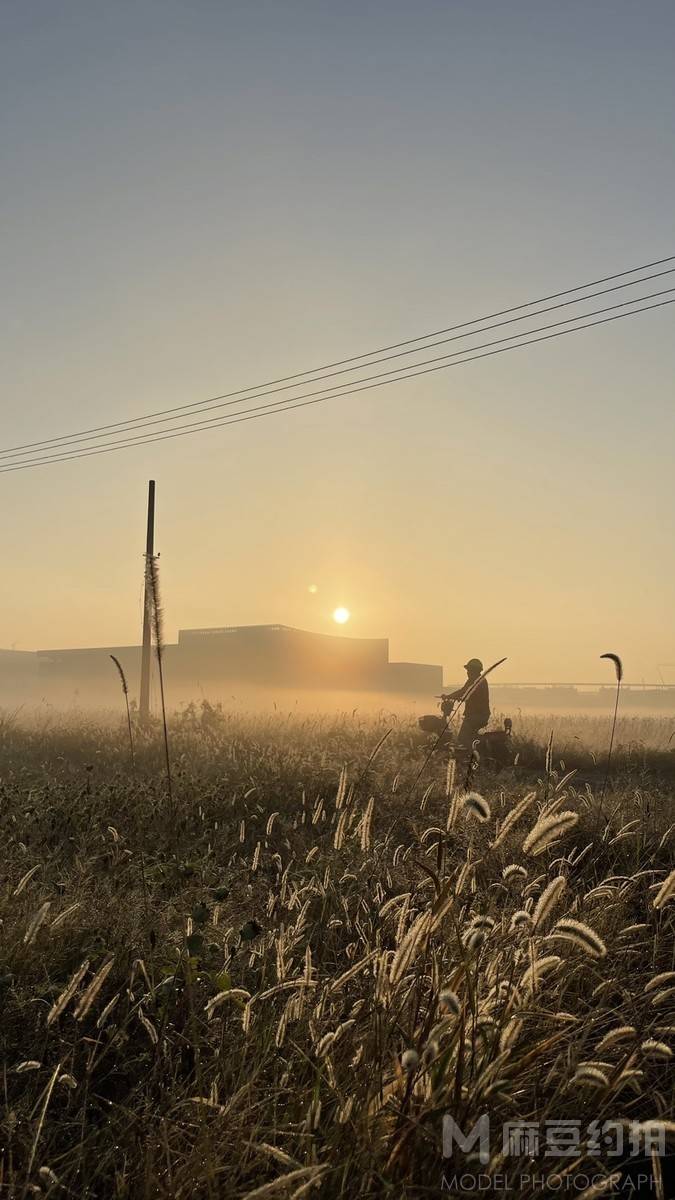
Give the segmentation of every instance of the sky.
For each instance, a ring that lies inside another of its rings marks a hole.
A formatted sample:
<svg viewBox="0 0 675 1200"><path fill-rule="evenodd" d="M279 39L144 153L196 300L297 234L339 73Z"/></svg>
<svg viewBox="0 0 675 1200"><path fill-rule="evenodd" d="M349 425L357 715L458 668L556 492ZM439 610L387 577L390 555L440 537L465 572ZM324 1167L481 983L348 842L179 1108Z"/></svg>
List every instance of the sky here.
<svg viewBox="0 0 675 1200"><path fill-rule="evenodd" d="M2 384L0 447L5 449L196 401L379 348L675 253L675 9L670 2L517 0L476 4L446 0L120 0L0 1L0 209ZM507 658L502 680L605 680L604 651L621 653L628 681L675 681L674 306L545 343L297 411L113 453L0 474L0 647L23 649L134 643L139 640L147 480L157 481L157 535L168 639L180 628L271 622L338 633L330 613L341 604L353 614L342 634L390 637L392 659L441 662L454 679L467 657ZM668 276L641 289L668 288Z"/></svg>

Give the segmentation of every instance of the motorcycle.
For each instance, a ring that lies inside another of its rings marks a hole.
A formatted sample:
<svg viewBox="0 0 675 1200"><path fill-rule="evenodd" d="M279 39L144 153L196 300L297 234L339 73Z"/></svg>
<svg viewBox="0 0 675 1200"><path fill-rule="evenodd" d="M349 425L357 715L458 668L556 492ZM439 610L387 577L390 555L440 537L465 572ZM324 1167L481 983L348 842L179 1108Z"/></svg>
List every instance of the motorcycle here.
<svg viewBox="0 0 675 1200"><path fill-rule="evenodd" d="M502 729L484 731L478 734L476 748L481 762L491 763L497 770L513 765L515 758L512 736L512 720L508 717L504 719ZM457 704L450 696L442 695L437 697L442 716L430 714L420 717L418 721L419 728L423 733L435 735L439 740L439 745L454 749L456 742L455 734L448 724Z"/></svg>

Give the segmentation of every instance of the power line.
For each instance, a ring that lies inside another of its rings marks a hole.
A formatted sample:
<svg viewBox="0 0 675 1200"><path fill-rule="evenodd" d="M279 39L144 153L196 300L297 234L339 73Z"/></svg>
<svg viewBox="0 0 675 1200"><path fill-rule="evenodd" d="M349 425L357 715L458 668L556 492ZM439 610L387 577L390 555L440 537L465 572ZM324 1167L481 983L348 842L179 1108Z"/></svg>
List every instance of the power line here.
<svg viewBox="0 0 675 1200"><path fill-rule="evenodd" d="M32 450L87 440L98 440L96 435L115 430L134 432L134 427L139 428L180 418L172 415L191 411L208 411L209 407L226 407L301 386L288 381L304 379L308 382L318 382L336 375L367 367L392 358L424 351L444 343L438 341L393 355L389 352L463 329L467 331L458 338L470 337L506 324L529 319L556 308L579 304L600 295L624 288L637 286L652 279L675 272L675 267L590 294L579 296L547 309L525 313L524 310L608 282L670 262L675 262L675 255L611 275L468 321L461 322L446 328L309 370L187 404L145 414L138 417L86 429L78 433L68 434L0 450L0 459L17 454L24 450ZM468 327L514 313L523 314L492 326L483 326L475 330ZM378 354L387 355L387 359L376 359L368 363L361 361ZM330 375L319 375L316 373L341 367ZM360 363L361 367L344 365L349 363ZM458 339L444 337L443 342Z"/></svg>
<svg viewBox="0 0 675 1200"><path fill-rule="evenodd" d="M428 359L374 375L351 381L346 381L318 391L304 394L302 398L322 394L326 394L332 391L338 393L342 388L360 383L382 378L391 375L400 375L405 378L404 372L409 372L415 368L457 357L463 354L487 348L534 333L543 332L550 329L580 321L589 316L596 316L648 300L673 292L675 288L664 289L664 290L627 300L614 305L580 314L572 317L568 317L561 321L523 331L519 333L509 335L505 338L495 339L491 342L479 343L472 347L465 347L450 354ZM73 443L73 450L80 449L78 443L92 440L91 437L78 438L74 437L56 449L54 454L47 453L53 446L41 450L39 456L41 460L47 462L51 459L56 460L58 455L67 448L68 444ZM21 461L29 456L26 450L14 450L0 453L0 463L0 467L11 464L10 460L16 458ZM177 429L208 427L208 420L203 422L196 422L191 425L178 426ZM258 400L264 396L272 393L262 393L245 399ZM115 440L114 442L99 443L104 448L118 444ZM155 424L165 424L167 419L154 422L147 422L146 425ZM134 429L118 431L121 433L128 432L135 435L138 430ZM307 380L307 383L319 382L320 379ZM119 443L120 444L142 444L140 440L134 443ZM200 411L213 412L213 408ZM150 439L152 435L148 434L142 436ZM299 397L288 397L289 401ZM376 364L367 363L364 367ZM96 440L104 435L98 434ZM389 358L380 361L391 361ZM167 430L161 430L157 432L167 432ZM272 403L285 403L276 401ZM4 464L1 459L6 459ZM426 348L432 348L433 344ZM138 429L145 427L139 426ZM301 385L295 385L296 388Z"/></svg>
<svg viewBox="0 0 675 1200"><path fill-rule="evenodd" d="M342 394L341 389L391 376L410 377L403 372L410 372L416 367L423 367L468 353L490 348L518 338L524 337L530 334L543 332L579 321L591 316L596 316L648 300L672 293L675 288L669 288L661 291L588 312L556 322L552 323L488 342L480 343L475 346L461 349L450 354L424 360L418 363L369 376L352 381L348 381L309 393L304 393L299 397L289 397L288 400L309 398L319 395L327 395L331 392ZM176 430L206 428L211 427L215 418L190 424L176 427ZM151 440L153 435L148 433L134 443L113 441L101 444L100 448L106 448L117 445L134 444L142 444L142 439ZM58 456L65 447L60 447L53 455L42 450L39 456L42 461L48 462L52 459L56 460ZM22 459L28 457L25 451L7 455L7 463L0 462L0 468L4 465L11 465L9 459L20 454ZM258 407L263 408L272 407L277 403L281 404L285 401L275 401L268 405ZM263 394L248 398L259 400ZM80 448L76 444L72 449L76 450ZM134 435L137 430L130 430ZM89 439L72 439L76 441ZM162 430L157 433L170 431Z"/></svg>
<svg viewBox="0 0 675 1200"><path fill-rule="evenodd" d="M65 435L0 451L0 460L23 456L26 450L54 448L64 449L69 445L82 442L97 441L109 430L134 433L138 430L155 425L163 425L171 421L180 420L186 409L194 409L193 415L244 403L248 400L260 398L304 386L297 384L289 384L235 399L225 399L219 403L214 402L216 398L159 412L153 419L133 418L78 435ZM588 293L583 296L501 321L417 347L363 363L360 368L352 367L322 375L317 375L306 383L318 383L341 374L391 361L398 357L425 352L439 346L487 332L517 322L533 319L548 312L585 302L591 299L629 287L633 287L675 272L674 267L663 271L605 289ZM635 303L662 293L656 293L632 299L624 303ZM594 313L583 313L568 320L577 320ZM596 314L608 310L595 310ZM526 332L539 332L535 329Z"/></svg>
<svg viewBox="0 0 675 1200"><path fill-rule="evenodd" d="M508 346L503 346L439 365L398 373L392 379L379 379L375 376L376 382L364 383L360 386L340 385L346 389L334 395L336 388L326 389L313 398L311 393L282 402L272 402L231 416L215 418L207 422L201 422L168 432L145 435L141 439L121 441L92 449L75 451L61 457L38 458L15 465L0 465L0 473L24 470L37 466L68 461L72 459L110 453L120 449L183 437L203 430L244 422L315 405L330 399L339 399L364 391L409 379L505 353L526 346L553 339L664 307L675 303L673 298L593 321L533 338L521 339Z"/></svg>

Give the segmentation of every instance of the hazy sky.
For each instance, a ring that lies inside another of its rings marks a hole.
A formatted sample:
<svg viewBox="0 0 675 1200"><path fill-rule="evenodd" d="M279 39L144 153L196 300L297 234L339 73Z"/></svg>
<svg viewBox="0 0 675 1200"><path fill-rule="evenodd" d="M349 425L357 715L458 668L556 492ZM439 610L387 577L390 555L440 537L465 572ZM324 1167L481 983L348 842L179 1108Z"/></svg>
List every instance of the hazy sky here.
<svg viewBox="0 0 675 1200"><path fill-rule="evenodd" d="M442 0L85 0L2 0L0 38L2 448L200 399L394 342L675 252L675 5L655 0L513 0L509 3ZM328 632L337 603L352 609L351 634L390 636L392 657L445 663L450 677L467 656L509 657L503 679L602 679L601 651L619 651L631 680L675 677L674 306L629 321L297 412L141 448L2 476L0 646L26 648L138 641L146 479L158 480L158 533L168 637L182 627L274 621Z"/></svg>

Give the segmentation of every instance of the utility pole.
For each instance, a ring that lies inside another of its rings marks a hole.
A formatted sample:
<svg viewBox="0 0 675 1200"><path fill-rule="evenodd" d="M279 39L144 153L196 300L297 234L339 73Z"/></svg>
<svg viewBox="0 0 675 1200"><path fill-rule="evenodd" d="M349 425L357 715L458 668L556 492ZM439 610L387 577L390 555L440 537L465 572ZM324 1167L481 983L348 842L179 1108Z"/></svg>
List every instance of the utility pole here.
<svg viewBox="0 0 675 1200"><path fill-rule="evenodd" d="M155 500L155 481L150 479L148 486L147 532L146 537L145 570L142 648L139 714L141 721L147 721L150 714L151 635L151 605L152 601L149 584L149 562L154 553L154 522Z"/></svg>

